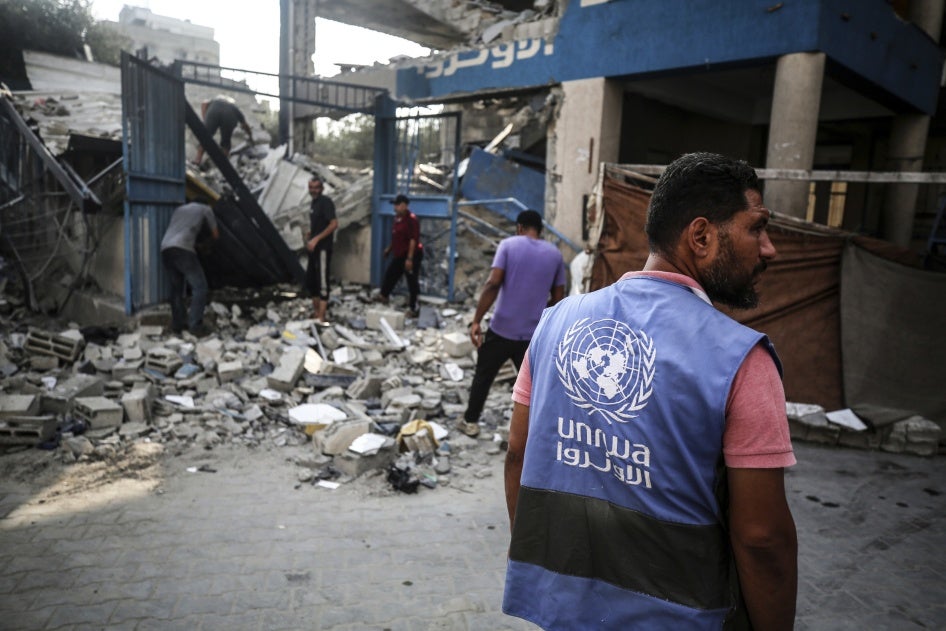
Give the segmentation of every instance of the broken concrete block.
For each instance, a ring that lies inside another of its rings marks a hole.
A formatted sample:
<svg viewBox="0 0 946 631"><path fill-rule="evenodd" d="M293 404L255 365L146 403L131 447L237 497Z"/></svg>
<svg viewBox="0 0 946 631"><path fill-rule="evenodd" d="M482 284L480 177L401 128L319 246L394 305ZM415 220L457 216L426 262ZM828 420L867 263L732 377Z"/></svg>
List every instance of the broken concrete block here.
<svg viewBox="0 0 946 631"><path fill-rule="evenodd" d="M109 399L102 396L93 396L89 397L77 397L74 402L73 412L76 417L86 422L89 428L94 430L118 427L122 423L124 410L122 406Z"/></svg>
<svg viewBox="0 0 946 631"><path fill-rule="evenodd" d="M233 360L235 361L220 362L217 367L218 377L221 383L237 380L244 375L244 368L242 362L238 360Z"/></svg>
<svg viewBox="0 0 946 631"><path fill-rule="evenodd" d="M301 375L304 368L306 357L306 349L298 347L290 347L280 357L279 364L270 375L267 376L267 383L270 388L284 392L289 392L294 388L296 383Z"/></svg>
<svg viewBox="0 0 946 631"><path fill-rule="evenodd" d="M322 370L325 360L321 355L313 349L310 348L305 351L305 354L303 366L305 371L312 374L318 374Z"/></svg>
<svg viewBox="0 0 946 631"><path fill-rule="evenodd" d="M151 405L152 397L147 389L137 389L126 393L121 396L121 404L124 410L127 421L131 423L145 423L151 421Z"/></svg>
<svg viewBox="0 0 946 631"><path fill-rule="evenodd" d="M399 330L404 328L405 320L405 314L399 311L391 309L369 309L365 316L367 328L375 330L382 330L381 319L384 318L393 329Z"/></svg>
<svg viewBox="0 0 946 631"><path fill-rule="evenodd" d="M388 397L388 404L384 406L386 412L395 412L399 410L411 409L419 407L422 401L421 396L412 392L407 394L402 394L392 397Z"/></svg>
<svg viewBox="0 0 946 631"><path fill-rule="evenodd" d="M0 418L5 418L19 416L34 416L40 411L41 398L37 395L25 394L21 395L17 394L11 394L7 395L0 395Z"/></svg>
<svg viewBox="0 0 946 631"><path fill-rule="evenodd" d="M295 407L288 410L288 414L291 421L304 427L307 434L311 434L337 421L341 421L347 419L348 415L343 411L331 405L323 403L307 403Z"/></svg>
<svg viewBox="0 0 946 631"><path fill-rule="evenodd" d="M216 338L201 341L195 345L195 354L199 363L204 364L208 362L219 362L223 355L223 342Z"/></svg>
<svg viewBox="0 0 946 631"><path fill-rule="evenodd" d="M274 337L276 330L273 326L267 325L255 325L246 330L245 339L248 341L257 341L267 337Z"/></svg>
<svg viewBox="0 0 946 631"><path fill-rule="evenodd" d="M119 429L119 435L124 438L129 439L135 439L146 435L152 432L154 428L143 422L129 422L121 425Z"/></svg>
<svg viewBox="0 0 946 631"><path fill-rule="evenodd" d="M75 399L79 397L87 397L101 395L104 391L104 379L86 374L77 373L56 385L52 390L43 394L41 404L41 411L57 414L63 414L69 411Z"/></svg>
<svg viewBox="0 0 946 631"><path fill-rule="evenodd" d="M320 337L325 347L333 349L346 344L358 348L365 348L371 346L364 338L345 326L337 324L330 329L326 329L322 331ZM336 339L336 343L332 348L325 344L326 337L333 331L337 334Z"/></svg>
<svg viewBox="0 0 946 631"><path fill-rule="evenodd" d="M444 351L452 357L461 357L470 354L474 349L472 342L467 334L460 332L452 332L442 335Z"/></svg>
<svg viewBox="0 0 946 631"><path fill-rule="evenodd" d="M880 448L884 451L898 453L908 453L916 455L931 456L937 453L938 446L941 429L937 423L916 415L893 424L890 433L882 443Z"/></svg>
<svg viewBox="0 0 946 631"><path fill-rule="evenodd" d="M73 455L75 459L92 454L94 450L94 446L90 440L84 436L73 436L67 438L63 441L64 445Z"/></svg>
<svg viewBox="0 0 946 631"><path fill-rule="evenodd" d="M41 372L52 370L57 368L59 364L59 358L51 355L35 355L30 357L30 369L34 371Z"/></svg>
<svg viewBox="0 0 946 631"><path fill-rule="evenodd" d="M127 361L122 359L115 363L114 363L111 369L111 375L113 379L120 380L128 376L136 374L144 365L144 360Z"/></svg>
<svg viewBox="0 0 946 631"><path fill-rule="evenodd" d="M68 362L74 362L79 355L84 344L84 339L78 331L73 334L68 331L59 334L31 328L27 335L24 348L32 353L55 356Z"/></svg>
<svg viewBox="0 0 946 631"><path fill-rule="evenodd" d="M379 323L381 329L385 336L395 349L402 349L408 346L409 342L397 334L393 326L388 321L386 317L381 317Z"/></svg>
<svg viewBox="0 0 946 631"><path fill-rule="evenodd" d="M362 365L369 366L375 367L384 365L385 361L383 353L376 349L369 349L362 352Z"/></svg>
<svg viewBox="0 0 946 631"><path fill-rule="evenodd" d="M346 389L346 395L353 399L366 399L379 398L381 395L381 390L383 381L382 377L372 376L357 379Z"/></svg>
<svg viewBox="0 0 946 631"><path fill-rule="evenodd" d="M177 371L184 364L178 353L163 347L156 347L149 350L145 362L145 368L155 370L165 376L170 375ZM125 349L127 351L134 349ZM126 356L125 359L130 359Z"/></svg>
<svg viewBox="0 0 946 631"><path fill-rule="evenodd" d="M335 363L340 364L356 363L360 361L361 355L357 348L346 346L342 346L332 351L332 359Z"/></svg>
<svg viewBox="0 0 946 631"><path fill-rule="evenodd" d="M0 445L37 445L50 439L54 436L58 422L55 417L51 415L44 416L12 416L0 418Z"/></svg>
<svg viewBox="0 0 946 631"><path fill-rule="evenodd" d="M128 347L137 346L141 338L141 334L137 332L133 333L127 333L119 335L116 340L116 344L121 347Z"/></svg>
<svg viewBox="0 0 946 631"><path fill-rule="evenodd" d="M333 464L337 469L354 478L368 471L386 468L396 461L398 455L394 440L387 436L387 440L378 451L371 455L361 455L348 450L338 455L334 459Z"/></svg>
<svg viewBox="0 0 946 631"><path fill-rule="evenodd" d="M314 432L312 436L315 450L324 454L334 456L345 452L356 438L370 431L372 422L368 419L356 419L352 420L340 420Z"/></svg>
<svg viewBox="0 0 946 631"><path fill-rule="evenodd" d="M871 450L880 448L886 434L890 433L887 427L876 431L855 431L842 428L838 436L838 445L851 448L866 449Z"/></svg>
<svg viewBox="0 0 946 631"><path fill-rule="evenodd" d="M400 386L400 379L398 379L395 386L386 388L385 386L390 379L390 378L382 384L381 407L387 407L394 398L413 394L413 389L409 387Z"/></svg>

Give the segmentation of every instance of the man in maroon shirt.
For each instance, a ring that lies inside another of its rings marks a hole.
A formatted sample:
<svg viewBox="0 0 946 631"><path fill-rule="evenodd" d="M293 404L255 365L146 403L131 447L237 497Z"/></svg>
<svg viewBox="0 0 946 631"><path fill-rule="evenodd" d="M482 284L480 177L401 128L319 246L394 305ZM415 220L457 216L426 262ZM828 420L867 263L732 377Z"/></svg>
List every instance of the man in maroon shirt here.
<svg viewBox="0 0 946 631"><path fill-rule="evenodd" d="M409 199L406 195L400 194L393 200L395 215L392 231L392 241L384 251L385 258L390 253L393 257L386 269L380 291L380 301L386 304L392 291L402 276L406 276L409 293L409 312L412 317L418 316L419 274L423 256L423 247L420 241L419 219L409 209Z"/></svg>

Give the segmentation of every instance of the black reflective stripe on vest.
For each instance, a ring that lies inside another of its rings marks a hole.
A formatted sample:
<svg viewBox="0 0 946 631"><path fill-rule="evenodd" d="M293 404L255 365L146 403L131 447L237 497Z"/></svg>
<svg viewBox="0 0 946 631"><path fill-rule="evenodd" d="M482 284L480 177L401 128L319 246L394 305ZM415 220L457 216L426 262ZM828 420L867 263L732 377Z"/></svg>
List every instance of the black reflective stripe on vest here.
<svg viewBox="0 0 946 631"><path fill-rule="evenodd" d="M602 500L566 493L521 487L518 497L510 554L513 560L540 566L557 573L601 580L616 586L699 609L715 609L729 607L732 601L729 578L730 558L728 541L722 528L717 525L695 526L662 521Z"/></svg>

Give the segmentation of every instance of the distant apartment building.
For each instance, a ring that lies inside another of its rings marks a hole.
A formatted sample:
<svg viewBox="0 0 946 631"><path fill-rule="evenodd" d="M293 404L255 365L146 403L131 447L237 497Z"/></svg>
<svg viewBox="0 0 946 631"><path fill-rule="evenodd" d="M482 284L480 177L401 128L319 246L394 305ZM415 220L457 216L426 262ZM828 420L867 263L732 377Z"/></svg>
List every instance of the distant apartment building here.
<svg viewBox="0 0 946 631"><path fill-rule="evenodd" d="M219 65L220 54L219 45L214 39L214 28L193 24L188 21L154 14L150 9L125 5L120 13L118 22L110 22L117 30L132 40L135 50L146 49L148 58L157 58L164 63L170 63L177 59Z"/></svg>

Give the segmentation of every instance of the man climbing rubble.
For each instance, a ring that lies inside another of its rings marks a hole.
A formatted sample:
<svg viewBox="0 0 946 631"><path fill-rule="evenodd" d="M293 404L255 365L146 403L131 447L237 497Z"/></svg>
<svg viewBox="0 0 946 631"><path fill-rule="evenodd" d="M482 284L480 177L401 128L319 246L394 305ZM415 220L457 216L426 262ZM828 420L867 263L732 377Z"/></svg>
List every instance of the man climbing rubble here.
<svg viewBox="0 0 946 631"><path fill-rule="evenodd" d="M231 140L234 129L239 124L247 135L249 142L253 144L253 133L243 114L231 98L220 95L211 100L202 102L202 117L209 133L212 137L219 129L220 133L220 146L225 155L229 157L231 146ZM195 163L199 166L203 160L204 150L202 144L197 151Z"/></svg>
<svg viewBox="0 0 946 631"><path fill-rule="evenodd" d="M533 333L544 308L555 304L563 298L566 279L563 256L554 245L541 239L542 216L534 210L526 210L519 214L516 221L516 235L503 240L498 247L492 263L489 276L482 290L470 328L470 339L478 351L476 367L464 420L458 424L458 429L470 437L476 437L480 431L478 422L490 388L501 366L510 358L518 370ZM480 322L495 302L496 306L489 328L484 335Z"/></svg>

